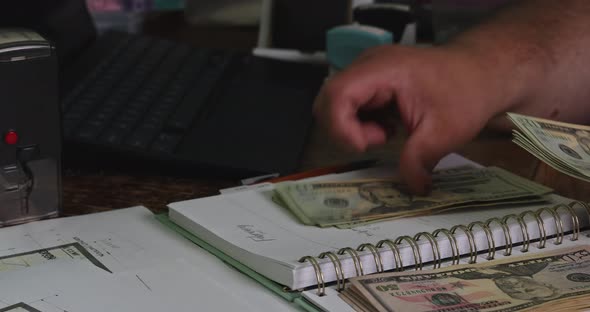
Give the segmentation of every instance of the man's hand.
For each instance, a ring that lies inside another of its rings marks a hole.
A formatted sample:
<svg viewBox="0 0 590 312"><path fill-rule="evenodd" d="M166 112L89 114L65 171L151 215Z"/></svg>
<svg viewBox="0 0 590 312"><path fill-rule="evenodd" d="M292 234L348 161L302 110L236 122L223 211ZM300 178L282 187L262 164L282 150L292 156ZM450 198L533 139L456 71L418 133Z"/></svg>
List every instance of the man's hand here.
<svg viewBox="0 0 590 312"><path fill-rule="evenodd" d="M413 192L423 194L430 188L430 171L443 156L475 137L487 123L494 128L509 129L511 125L503 115L506 111L576 123L590 123L588 104L590 100L590 31L590 0L514 0L513 4L479 25L460 35L444 46L429 48L416 48L385 46L369 50L350 66L326 82L316 100L315 114L338 142L361 152L370 146L385 143L389 132L386 125L373 121L365 121L359 118L359 113L386 108L395 102L409 134L400 158L400 170L403 178Z"/></svg>
<svg viewBox="0 0 590 312"><path fill-rule="evenodd" d="M490 119L502 109L502 104L507 102L502 91L504 77L494 77L492 72L485 72L474 56L442 48L414 48L394 46L383 46L368 51L349 67L326 81L315 102L314 113L338 142L357 151L363 151L371 146L385 143L390 132L386 125L373 120L361 120L358 113L375 110L391 109L392 115L396 105L409 135L402 152L400 162L400 173L413 192L423 194L429 192L431 171L441 158L475 137Z"/></svg>

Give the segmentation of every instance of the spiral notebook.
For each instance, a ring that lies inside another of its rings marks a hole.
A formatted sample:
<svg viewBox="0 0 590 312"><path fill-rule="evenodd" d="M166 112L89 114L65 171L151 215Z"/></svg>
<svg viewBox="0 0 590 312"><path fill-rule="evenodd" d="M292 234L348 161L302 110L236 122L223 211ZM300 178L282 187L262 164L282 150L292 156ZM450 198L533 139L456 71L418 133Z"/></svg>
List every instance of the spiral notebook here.
<svg viewBox="0 0 590 312"><path fill-rule="evenodd" d="M551 194L550 202L542 205L470 209L443 214L386 221L349 229L323 228L303 225L287 210L275 204L272 200L273 184L261 188L169 204L169 219L180 228L216 250L222 257L227 256L248 269L301 295L321 309L351 309L337 297L337 291L349 277L394 270L423 269L469 262L478 262L524 252L542 252L557 243L567 246L572 238L587 244L590 240L579 234L580 230L589 224L588 215L590 209L586 204ZM318 178L334 180L390 175L392 171L382 168L366 170ZM439 163L439 169L475 164L457 155L451 155Z"/></svg>

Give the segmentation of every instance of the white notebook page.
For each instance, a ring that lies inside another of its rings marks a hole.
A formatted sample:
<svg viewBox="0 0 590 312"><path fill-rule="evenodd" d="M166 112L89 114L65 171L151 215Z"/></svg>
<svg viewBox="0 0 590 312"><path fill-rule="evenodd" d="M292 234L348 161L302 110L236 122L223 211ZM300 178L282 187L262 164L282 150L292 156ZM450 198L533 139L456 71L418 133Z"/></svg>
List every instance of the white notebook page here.
<svg viewBox="0 0 590 312"><path fill-rule="evenodd" d="M486 220L492 218L539 208L547 205L515 208L500 208L496 209L484 208L464 210L444 214L387 221L350 229L325 228L303 225L287 210L277 205L271 199L272 189L263 190L246 191L170 204L170 217L176 223L212 244L227 254L273 280L295 289L311 286L317 283L313 268L308 262L299 264L298 259L304 256L317 256L323 252L330 251L335 252L344 247L356 248L363 243L375 244L382 239L392 239L405 235L413 236L417 233L425 231L430 233L439 228L450 228L454 225ZM364 273L369 274L377 271L375 260L369 250L360 252ZM334 281L336 277L332 262L328 259L318 260L326 281ZM380 252L385 271L395 268L393 253L384 247ZM401 244L400 249L404 266L414 264L414 255L408 244ZM346 277L356 276L353 259L344 255L340 257ZM419 241L423 263L433 259L432 249L426 239ZM463 165L470 163L454 155L442 162L440 168ZM444 259L452 255L449 242L442 235L438 245ZM457 237L459 248L462 254L468 254L470 250L466 236L459 231ZM476 229L476 244L478 251L488 248L485 233ZM504 237L501 227L493 228L494 242L499 246L504 244ZM529 234L533 239L540 236L535 220L527 220ZM510 229L514 243L522 240L520 228L514 223ZM548 235L555 233L554 223L549 218L545 225ZM564 230L571 229L571 220L563 216ZM555 202L570 201L554 195Z"/></svg>
<svg viewBox="0 0 590 312"><path fill-rule="evenodd" d="M37 304L42 294L60 294L59 300L61 307L80 307L78 298L107 296L118 292L124 301L128 294L127 302L119 310L97 305L95 309L63 309L70 311L127 311L124 306L135 306L134 311L166 311L161 305L137 303L141 296L165 303L168 310L186 311L193 309L208 311L215 310L227 311L296 310L296 307L247 276L230 267L216 257L160 223L148 209L143 206L100 213L41 221L0 229L0 289L14 289L10 292L0 291L0 307L18 302ZM72 284L69 280L75 280L77 284L92 285L95 279L102 280L104 286L61 289L52 286L53 276L63 276L63 285ZM83 273L84 264L96 270ZM57 246L69 246L64 249L53 249ZM21 291L29 287L30 292ZM120 288L129 290L116 292ZM86 304L95 304L95 300ZM17 284L14 280L23 281Z"/></svg>

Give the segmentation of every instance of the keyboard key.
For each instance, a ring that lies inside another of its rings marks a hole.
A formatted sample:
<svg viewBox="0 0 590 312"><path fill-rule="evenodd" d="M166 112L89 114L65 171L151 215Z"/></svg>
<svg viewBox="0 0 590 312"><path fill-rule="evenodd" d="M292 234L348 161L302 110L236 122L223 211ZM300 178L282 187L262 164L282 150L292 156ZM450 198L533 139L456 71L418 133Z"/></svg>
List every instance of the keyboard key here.
<svg viewBox="0 0 590 312"><path fill-rule="evenodd" d="M167 154L173 153L183 137L179 134L171 133L161 133L156 139L151 146L151 150L156 152L165 153L169 153Z"/></svg>
<svg viewBox="0 0 590 312"><path fill-rule="evenodd" d="M116 145L120 144L123 140L123 137L119 131L115 129L110 129L112 130L107 130L106 133L101 136L100 141L100 142L105 143L109 145Z"/></svg>
<svg viewBox="0 0 590 312"><path fill-rule="evenodd" d="M131 136L126 142L130 147L137 149L147 149L148 145L153 137L150 133L141 133L141 132Z"/></svg>
<svg viewBox="0 0 590 312"><path fill-rule="evenodd" d="M80 139L87 140L92 140L96 138L100 133L102 129L103 129L102 124L92 123L94 124L87 124L85 125L77 132L76 137Z"/></svg>
<svg viewBox="0 0 590 312"><path fill-rule="evenodd" d="M218 83L222 76L223 71L217 71L209 70L203 73L201 78L195 82L194 88L189 92L175 112L168 121L167 126L173 129L184 131L188 130L192 122L196 117L198 113L204 106L214 88ZM228 66L227 61L224 66ZM217 64L217 66L221 66L221 64Z"/></svg>
<svg viewBox="0 0 590 312"><path fill-rule="evenodd" d="M132 121L130 122L123 119L125 118L118 118L115 122L108 126L104 132L99 139L102 143L110 143L115 146L121 144L129 135L132 131L133 127L132 126Z"/></svg>
<svg viewBox="0 0 590 312"><path fill-rule="evenodd" d="M110 125L113 130L118 132L120 135L124 135L126 136L129 131L130 133L131 128L132 128L130 124L124 121L118 121Z"/></svg>

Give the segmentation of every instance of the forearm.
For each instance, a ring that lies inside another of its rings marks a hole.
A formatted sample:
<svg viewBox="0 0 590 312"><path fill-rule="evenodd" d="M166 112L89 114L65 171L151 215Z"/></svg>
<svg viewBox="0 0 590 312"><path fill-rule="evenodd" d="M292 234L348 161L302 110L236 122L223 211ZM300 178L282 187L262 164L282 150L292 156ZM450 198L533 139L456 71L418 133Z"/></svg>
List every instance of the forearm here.
<svg viewBox="0 0 590 312"><path fill-rule="evenodd" d="M467 51L470 55L475 55L481 69L489 78L489 92L502 92L502 100L497 106L496 114L501 114L505 111L515 111L542 117L580 123L590 123L590 109L584 110L585 106L590 108L590 1L584 0L528 0L519 2L507 8L470 30L460 35L448 44L445 48ZM496 126L507 128L506 120L502 118L495 121Z"/></svg>

